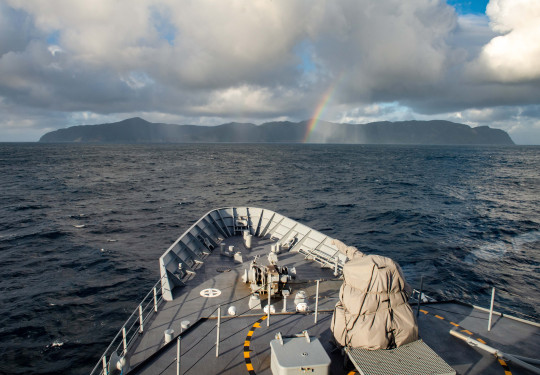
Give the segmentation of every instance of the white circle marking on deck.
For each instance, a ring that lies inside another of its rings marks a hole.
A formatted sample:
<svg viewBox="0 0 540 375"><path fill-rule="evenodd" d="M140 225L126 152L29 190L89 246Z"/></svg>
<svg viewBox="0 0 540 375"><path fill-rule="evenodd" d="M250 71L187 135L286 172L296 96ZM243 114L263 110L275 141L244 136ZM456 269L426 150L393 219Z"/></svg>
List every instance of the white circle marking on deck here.
<svg viewBox="0 0 540 375"><path fill-rule="evenodd" d="M202 297L211 298L219 296L221 293L222 292L218 289L213 288L209 288L207 289L201 290L200 294Z"/></svg>

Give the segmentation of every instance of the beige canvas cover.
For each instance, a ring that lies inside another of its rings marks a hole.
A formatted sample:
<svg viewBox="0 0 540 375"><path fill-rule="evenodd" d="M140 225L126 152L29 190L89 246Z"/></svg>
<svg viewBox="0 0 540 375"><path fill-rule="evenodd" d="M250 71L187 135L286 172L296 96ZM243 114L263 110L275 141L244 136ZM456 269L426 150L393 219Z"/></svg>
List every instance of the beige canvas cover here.
<svg viewBox="0 0 540 375"><path fill-rule="evenodd" d="M354 247L348 246L337 240L333 241L341 253L345 254L349 259L343 267L344 281L340 290L340 299L335 308L331 328L336 340L340 345L373 350L380 349L389 349L418 340L418 328L414 314L408 302L409 297L412 290L405 280L399 265L389 258L376 255L365 255Z"/></svg>

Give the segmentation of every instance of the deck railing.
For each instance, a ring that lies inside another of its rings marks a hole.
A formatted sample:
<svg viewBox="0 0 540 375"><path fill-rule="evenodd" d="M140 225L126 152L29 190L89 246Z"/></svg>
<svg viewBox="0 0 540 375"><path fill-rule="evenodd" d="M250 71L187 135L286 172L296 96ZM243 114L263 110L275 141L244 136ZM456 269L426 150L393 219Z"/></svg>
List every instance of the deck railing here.
<svg viewBox="0 0 540 375"><path fill-rule="evenodd" d="M496 294L496 287L491 287L491 300L489 308L476 305L477 302L466 299L458 299L456 302L469 305L475 309L483 311L489 314L488 318L487 329L489 332L491 329L492 315L503 316L507 318L538 327L540 327L540 322L538 322L538 317L532 316L511 308L501 302L496 302L495 296ZM420 290L414 288L410 298L416 305L416 315L419 316L420 306L423 303L434 303L448 301L448 299L433 298L432 296L440 297L437 292L424 290L421 285ZM503 293L510 294L507 291ZM499 311L495 311L496 307ZM430 295L425 294L430 292Z"/></svg>
<svg viewBox="0 0 540 375"><path fill-rule="evenodd" d="M90 373L90 375L108 375L109 363L111 358L116 356L120 359L124 358L131 345L139 336L144 330L145 322L156 313L163 299L161 277L154 285L124 323L122 327L115 336ZM112 367L117 365L113 362Z"/></svg>

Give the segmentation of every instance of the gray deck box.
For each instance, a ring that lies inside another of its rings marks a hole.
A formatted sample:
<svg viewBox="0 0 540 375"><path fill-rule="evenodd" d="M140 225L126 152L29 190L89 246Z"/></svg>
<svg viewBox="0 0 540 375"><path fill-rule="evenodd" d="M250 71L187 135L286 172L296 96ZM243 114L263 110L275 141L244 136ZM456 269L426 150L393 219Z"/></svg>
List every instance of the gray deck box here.
<svg viewBox="0 0 540 375"><path fill-rule="evenodd" d="M328 375L331 361L328 355L317 338L310 338L305 330L300 337L282 338L280 333L270 342L271 350L271 370L273 375L281 375L304 374L308 373L314 375Z"/></svg>

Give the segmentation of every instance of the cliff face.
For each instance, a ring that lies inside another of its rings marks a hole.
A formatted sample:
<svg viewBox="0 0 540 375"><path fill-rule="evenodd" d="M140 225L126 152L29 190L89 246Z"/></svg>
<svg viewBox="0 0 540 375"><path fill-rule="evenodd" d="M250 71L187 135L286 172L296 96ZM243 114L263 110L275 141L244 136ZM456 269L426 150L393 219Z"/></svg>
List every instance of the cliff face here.
<svg viewBox="0 0 540 375"><path fill-rule="evenodd" d="M297 123L287 122L272 122L259 125L240 123L231 123L210 127L190 125L174 125L148 122L140 118L132 118L117 123L75 126L50 132L42 136L39 142L120 143L161 143L230 142L303 143L310 122L306 121ZM308 142L313 143L381 144L425 144L440 145L487 144L510 145L514 144L507 133L498 129L492 129L487 126L472 128L467 125L438 120L427 121L377 122L363 125L341 124L319 121L316 127L309 135Z"/></svg>

